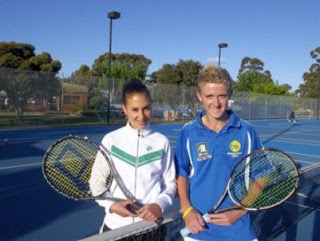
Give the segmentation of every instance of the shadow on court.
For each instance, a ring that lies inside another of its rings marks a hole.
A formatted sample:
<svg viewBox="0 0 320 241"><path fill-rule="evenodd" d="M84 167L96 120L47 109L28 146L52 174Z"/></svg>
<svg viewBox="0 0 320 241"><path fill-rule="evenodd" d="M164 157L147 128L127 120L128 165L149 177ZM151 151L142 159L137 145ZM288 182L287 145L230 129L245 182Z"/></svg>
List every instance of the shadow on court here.
<svg viewBox="0 0 320 241"><path fill-rule="evenodd" d="M13 240L18 237L39 229L47 225L53 221L67 215L72 212L77 212L77 210L81 210L92 207L92 205L97 205L93 202L79 202L63 197L50 188L43 177L40 168L34 168L19 172L14 172L7 174L1 174L0 179L0 214L1 212L0 226L1 240ZM62 230L55 230L56 233L62 233ZM78 226L76 222L70 225ZM48 239L51 233L47 233ZM68 231L68 226L64 228Z"/></svg>
<svg viewBox="0 0 320 241"><path fill-rule="evenodd" d="M48 185L43 176L40 166L37 165L32 168L28 164L40 163L48 147L60 138L70 135L87 136L94 142L100 142L103 135L119 126L113 126L82 127L74 128L48 129L5 131L0 131L0 167L4 167L0 171L0 240L17 240L21 241L30 240L44 240L48 241L65 240L77 240L93 234L96 234L104 216L104 210L93 201L75 201L64 197L56 192ZM9 145L5 146L3 142L4 138L9 138ZM20 168L14 168L20 165Z"/></svg>
<svg viewBox="0 0 320 241"><path fill-rule="evenodd" d="M294 128L297 126L295 125L291 125L291 126L276 134L272 136L268 139L264 141L263 142L264 145L282 135Z"/></svg>
<svg viewBox="0 0 320 241"><path fill-rule="evenodd" d="M16 143L10 143L6 146L2 145L0 147L0 162L6 160L21 158L28 157L43 156L44 154L44 150L39 148L35 147L36 141L24 141L26 142Z"/></svg>
<svg viewBox="0 0 320 241"><path fill-rule="evenodd" d="M316 170L311 170L300 176L299 180L298 189L294 195L283 204L272 209L263 211L252 212L252 218L253 226L256 230L259 241L273 240L285 232L285 241L294 241L303 240L318 241L320 233L318 226L320 219L319 211L315 211L320 208L320 184L319 182L320 172L319 168ZM310 228L312 228L312 232L309 234L306 233L302 234L303 239L301 239L301 234L297 237L297 228L298 222L311 213L314 213L314 221L310 224Z"/></svg>

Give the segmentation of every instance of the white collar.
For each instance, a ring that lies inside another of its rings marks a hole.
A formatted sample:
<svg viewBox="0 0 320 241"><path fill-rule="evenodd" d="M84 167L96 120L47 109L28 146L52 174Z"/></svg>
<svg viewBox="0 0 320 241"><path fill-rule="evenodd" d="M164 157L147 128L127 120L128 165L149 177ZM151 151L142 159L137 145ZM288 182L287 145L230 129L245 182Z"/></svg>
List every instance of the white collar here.
<svg viewBox="0 0 320 241"><path fill-rule="evenodd" d="M138 133L139 131L141 136L145 136L149 135L152 131L149 123L146 127L147 128L141 129L136 129L131 126L129 122L127 122L126 127L127 130L131 133L138 135Z"/></svg>

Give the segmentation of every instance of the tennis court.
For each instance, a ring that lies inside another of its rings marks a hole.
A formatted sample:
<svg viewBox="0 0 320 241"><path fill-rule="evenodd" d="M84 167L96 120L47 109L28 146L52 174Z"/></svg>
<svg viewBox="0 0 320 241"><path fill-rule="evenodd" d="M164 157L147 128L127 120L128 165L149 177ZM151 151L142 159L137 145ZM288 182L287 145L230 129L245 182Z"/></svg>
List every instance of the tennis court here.
<svg viewBox="0 0 320 241"><path fill-rule="evenodd" d="M92 240L100 240L95 237L90 237L96 234L104 216L103 210L93 201L75 201L65 198L51 189L42 176L41 167L42 158L48 147L58 139L71 134L73 135L86 136L98 144L104 134L120 126L101 126L96 127L20 130L0 131L0 194L1 222L0 234L1 240L77 240L86 238ZM320 162L320 120L301 120L297 123L289 123L285 120L252 121L265 147L273 147L286 151L307 174L308 179L302 180L302 194L291 199L284 205L270 211L272 212L255 214L254 224L261 234L262 240L308 240L312 241L319 240L320 232L316 224L320 222L320 189L320 170L312 168ZM154 129L164 134L170 139L173 149L175 149L178 134L183 124L154 125ZM6 137L9 141L7 146L2 142ZM176 227L177 232L180 227Z"/></svg>

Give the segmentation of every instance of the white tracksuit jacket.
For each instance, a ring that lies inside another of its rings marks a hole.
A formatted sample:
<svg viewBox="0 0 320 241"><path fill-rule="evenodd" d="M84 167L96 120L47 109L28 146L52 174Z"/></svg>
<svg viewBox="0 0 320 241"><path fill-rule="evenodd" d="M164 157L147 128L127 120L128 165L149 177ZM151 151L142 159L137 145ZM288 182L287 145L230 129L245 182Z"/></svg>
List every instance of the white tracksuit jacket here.
<svg viewBox="0 0 320 241"><path fill-rule="evenodd" d="M175 169L173 157L168 139L163 135L150 129L149 125L146 129L139 130L133 129L128 122L127 125L105 135L101 143L102 148L107 151L112 160L117 171L127 189L139 202L144 204L155 203L159 204L163 212L170 205L172 205L173 199L176 193ZM105 161L97 158L94 163L90 180L90 187L93 195L100 195L106 191L105 182L107 174L104 165L107 165ZM110 207L114 202L109 200L97 200L98 204L104 207L106 213L104 221L109 228L113 229L142 220L140 218L122 217L109 211ZM114 179L108 194L116 197L126 199Z"/></svg>

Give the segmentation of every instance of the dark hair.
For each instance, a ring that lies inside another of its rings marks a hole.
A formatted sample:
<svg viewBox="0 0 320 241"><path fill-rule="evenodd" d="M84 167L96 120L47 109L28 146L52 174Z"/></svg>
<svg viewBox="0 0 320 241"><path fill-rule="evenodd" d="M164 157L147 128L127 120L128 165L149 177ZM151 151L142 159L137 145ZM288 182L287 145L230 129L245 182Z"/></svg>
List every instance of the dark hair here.
<svg viewBox="0 0 320 241"><path fill-rule="evenodd" d="M148 89L140 80L136 79L130 79L128 83L127 82L123 88L122 95L123 104L126 105L126 101L127 97L135 94L139 94L144 93L150 100L151 102L151 97Z"/></svg>

